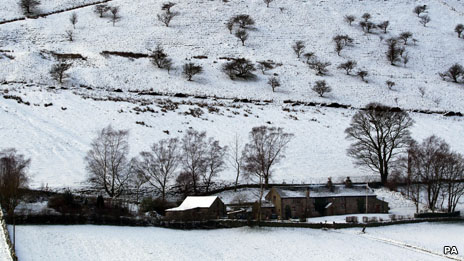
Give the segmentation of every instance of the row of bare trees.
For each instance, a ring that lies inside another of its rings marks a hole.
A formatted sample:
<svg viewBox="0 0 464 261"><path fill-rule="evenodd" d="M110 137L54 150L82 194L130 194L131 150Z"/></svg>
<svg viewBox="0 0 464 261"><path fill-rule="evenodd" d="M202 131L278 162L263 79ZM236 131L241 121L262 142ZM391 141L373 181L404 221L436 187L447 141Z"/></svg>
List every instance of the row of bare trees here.
<svg viewBox="0 0 464 261"><path fill-rule="evenodd" d="M419 206L422 202L427 208L433 212L437 210L442 210L448 212L454 212L458 203L464 192L464 156L451 150L450 146L442 139L436 136L430 136L419 143L415 141L411 141L407 151L407 155L402 157L400 163L400 178L406 185L403 191L404 194L416 204L416 212L419 212Z"/></svg>
<svg viewBox="0 0 464 261"><path fill-rule="evenodd" d="M167 192L175 185L184 195L208 192L215 183L220 173L227 167L226 163L227 159L236 171L235 186L241 177L256 181L261 185L262 190L268 186L272 173L272 167L284 158L284 150L294 135L284 132L282 128L262 126L253 128L250 133L248 142L244 146L237 136L230 149L226 146L222 146L218 140L207 136L205 132L199 132L190 128L181 138L163 139L153 144L149 151L143 151L136 157L129 159L129 132L125 130L116 130L109 126L100 131L91 144L91 148L85 158L87 170L89 174L89 182L93 187L103 190L110 198L116 198L122 195L126 190L143 186L149 186L158 192L164 202Z"/></svg>
<svg viewBox="0 0 464 261"><path fill-rule="evenodd" d="M410 130L414 123L407 113L397 108L393 108L372 102L353 116L350 126L346 129L347 139L353 141L347 151L348 155L354 159L356 165L369 169L379 174L383 185L387 185L392 180L406 184L404 194L416 204L416 210L419 211L419 203L425 203L428 209L433 212L438 209L453 212L461 197L464 193L464 156L451 150L449 145L442 139L435 136L427 137L421 144L411 139Z"/></svg>

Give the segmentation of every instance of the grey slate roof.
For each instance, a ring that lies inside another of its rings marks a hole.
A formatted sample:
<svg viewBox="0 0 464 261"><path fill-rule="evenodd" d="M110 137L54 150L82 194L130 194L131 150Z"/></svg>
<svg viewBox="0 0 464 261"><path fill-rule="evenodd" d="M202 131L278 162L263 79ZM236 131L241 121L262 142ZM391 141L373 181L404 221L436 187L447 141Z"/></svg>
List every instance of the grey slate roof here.
<svg viewBox="0 0 464 261"><path fill-rule="evenodd" d="M274 187L282 198L305 198L307 189L309 189L310 197L314 198L321 197L342 197L367 196L371 197L376 195L372 189L366 190L366 185L354 185L350 188L348 188L343 185L333 185L333 192L327 186L321 185L305 185L307 186L278 187Z"/></svg>

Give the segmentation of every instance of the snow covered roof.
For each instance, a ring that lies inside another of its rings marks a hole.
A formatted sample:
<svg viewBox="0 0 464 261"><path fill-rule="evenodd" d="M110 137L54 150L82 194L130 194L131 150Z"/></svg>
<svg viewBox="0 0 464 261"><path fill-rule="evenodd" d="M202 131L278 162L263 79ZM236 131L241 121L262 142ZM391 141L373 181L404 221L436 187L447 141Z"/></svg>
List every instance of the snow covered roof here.
<svg viewBox="0 0 464 261"><path fill-rule="evenodd" d="M216 196L188 196L182 203L181 205L175 208L168 209L165 211L181 211L198 208L207 208L211 207L211 206L218 197Z"/></svg>
<svg viewBox="0 0 464 261"><path fill-rule="evenodd" d="M332 192L326 185L311 185L309 186L282 187L274 187L282 198L302 198L306 197L306 192L309 188L310 197L314 198L317 197L340 197L367 196L377 196L371 188L366 191L366 185L354 185L349 188L343 185L334 185Z"/></svg>

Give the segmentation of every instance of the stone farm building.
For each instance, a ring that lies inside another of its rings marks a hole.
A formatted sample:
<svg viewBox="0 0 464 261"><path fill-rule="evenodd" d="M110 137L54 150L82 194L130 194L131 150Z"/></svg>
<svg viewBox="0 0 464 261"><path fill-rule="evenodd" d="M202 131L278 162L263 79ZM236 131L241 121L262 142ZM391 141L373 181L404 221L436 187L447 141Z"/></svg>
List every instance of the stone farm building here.
<svg viewBox="0 0 464 261"><path fill-rule="evenodd" d="M388 203L377 198L374 192L365 185L343 185L316 185L272 187L268 194L266 195L265 200L262 205L261 213L262 219L278 218L281 219L296 218L313 217L331 215L340 215L366 213L366 199L367 201L367 213L388 213ZM257 217L257 212L254 208L255 218Z"/></svg>
<svg viewBox="0 0 464 261"><path fill-rule="evenodd" d="M223 202L216 196L187 196L180 206L166 210L166 219L169 220L196 221L215 219L223 217L226 215L226 208Z"/></svg>

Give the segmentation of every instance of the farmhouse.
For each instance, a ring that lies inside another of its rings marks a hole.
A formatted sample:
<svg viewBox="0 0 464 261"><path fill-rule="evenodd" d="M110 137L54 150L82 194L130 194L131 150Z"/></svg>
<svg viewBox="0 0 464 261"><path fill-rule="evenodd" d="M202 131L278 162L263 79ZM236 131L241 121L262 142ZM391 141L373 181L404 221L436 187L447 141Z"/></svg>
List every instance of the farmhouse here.
<svg viewBox="0 0 464 261"><path fill-rule="evenodd" d="M338 215L364 213L388 213L388 203L377 198L374 192L365 185L352 185L350 181L344 185L334 185L329 181L328 185L316 185L294 186L289 187L285 186L272 187L270 191L266 196L266 210L262 212L262 219L267 219L277 217L281 219L324 216L329 215ZM273 208L269 209L270 204Z"/></svg>
<svg viewBox="0 0 464 261"><path fill-rule="evenodd" d="M223 202L216 196L188 196L182 203L180 206L166 210L166 219L171 220L196 221L214 219L220 218L226 215L226 208Z"/></svg>

